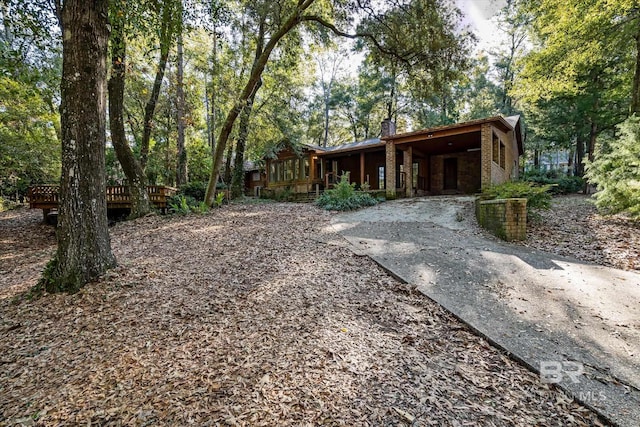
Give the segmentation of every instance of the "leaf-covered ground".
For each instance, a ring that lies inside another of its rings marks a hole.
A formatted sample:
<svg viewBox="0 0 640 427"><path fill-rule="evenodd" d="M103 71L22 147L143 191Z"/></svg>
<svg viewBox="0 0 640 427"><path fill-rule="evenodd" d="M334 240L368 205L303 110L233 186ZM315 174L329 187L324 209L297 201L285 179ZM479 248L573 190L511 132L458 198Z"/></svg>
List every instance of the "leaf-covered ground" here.
<svg viewBox="0 0 640 427"><path fill-rule="evenodd" d="M528 239L522 244L561 255L570 256L586 261L627 270L640 270L640 221L635 221L623 215L603 216L599 214L588 196L580 195L558 196L552 200L552 209L540 212L541 218L531 223L528 228Z"/></svg>
<svg viewBox="0 0 640 427"><path fill-rule="evenodd" d="M76 295L48 295L32 301L14 299L33 285L55 245L52 229L39 224L40 212L19 211L0 214L0 425L348 425L451 425L600 425L594 414L539 381L538 377L505 356L418 292L394 280L367 258L353 255L327 226L330 215L307 205L276 204L226 207L203 216L145 218L112 227L112 245L120 266Z"/></svg>

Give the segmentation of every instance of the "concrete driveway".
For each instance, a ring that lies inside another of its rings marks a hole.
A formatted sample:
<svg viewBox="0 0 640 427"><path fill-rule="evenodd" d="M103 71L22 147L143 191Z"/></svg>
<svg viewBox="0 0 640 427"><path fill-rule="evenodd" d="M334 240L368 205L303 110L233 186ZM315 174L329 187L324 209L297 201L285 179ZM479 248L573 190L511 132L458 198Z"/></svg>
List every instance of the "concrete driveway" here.
<svg viewBox="0 0 640 427"><path fill-rule="evenodd" d="M398 278L416 286L425 294L446 308L489 340L541 374L541 381L558 385L575 398L621 426L640 426L640 274L590 264L499 241L477 232L472 225L472 199L468 197L434 197L396 200L357 212L335 215L331 226L349 241L354 251L368 255Z"/></svg>

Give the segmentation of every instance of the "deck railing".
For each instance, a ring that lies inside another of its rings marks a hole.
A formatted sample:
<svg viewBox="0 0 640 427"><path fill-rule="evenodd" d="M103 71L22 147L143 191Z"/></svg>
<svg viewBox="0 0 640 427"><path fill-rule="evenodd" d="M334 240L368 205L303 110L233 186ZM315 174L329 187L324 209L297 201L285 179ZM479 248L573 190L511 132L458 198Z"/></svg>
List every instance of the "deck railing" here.
<svg viewBox="0 0 640 427"><path fill-rule="evenodd" d="M38 185L30 187L28 193L30 208L35 209L57 209L59 201L59 185ZM131 196L128 186L120 185L122 186L106 186L106 192L107 208L111 209L120 208L131 208ZM176 189L171 187L155 185L151 185L146 187L151 201L156 207L163 209L167 208L168 204L168 198L176 194Z"/></svg>

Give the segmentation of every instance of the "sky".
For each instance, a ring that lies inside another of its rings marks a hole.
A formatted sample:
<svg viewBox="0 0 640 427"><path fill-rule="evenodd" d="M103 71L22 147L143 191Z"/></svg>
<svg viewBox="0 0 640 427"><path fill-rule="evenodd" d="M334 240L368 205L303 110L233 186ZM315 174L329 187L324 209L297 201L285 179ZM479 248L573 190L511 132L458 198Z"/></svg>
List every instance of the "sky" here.
<svg viewBox="0 0 640 427"><path fill-rule="evenodd" d="M457 5L465 15L464 23L468 24L473 28L474 32L478 38L478 44L477 48L480 50L487 50L492 47L497 45L499 41L499 33L496 29L495 24L491 22L491 18L497 14L501 8L506 5L506 0L456 0Z"/></svg>

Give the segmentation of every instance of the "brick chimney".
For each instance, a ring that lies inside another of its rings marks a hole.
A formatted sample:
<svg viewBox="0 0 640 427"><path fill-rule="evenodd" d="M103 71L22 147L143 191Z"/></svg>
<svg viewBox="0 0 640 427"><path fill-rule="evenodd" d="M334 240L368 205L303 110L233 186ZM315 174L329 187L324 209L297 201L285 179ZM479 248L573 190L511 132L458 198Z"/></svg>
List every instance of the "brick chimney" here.
<svg viewBox="0 0 640 427"><path fill-rule="evenodd" d="M383 138L389 136L395 135L396 131L396 125L394 121L389 118L386 119L381 122L381 137Z"/></svg>

